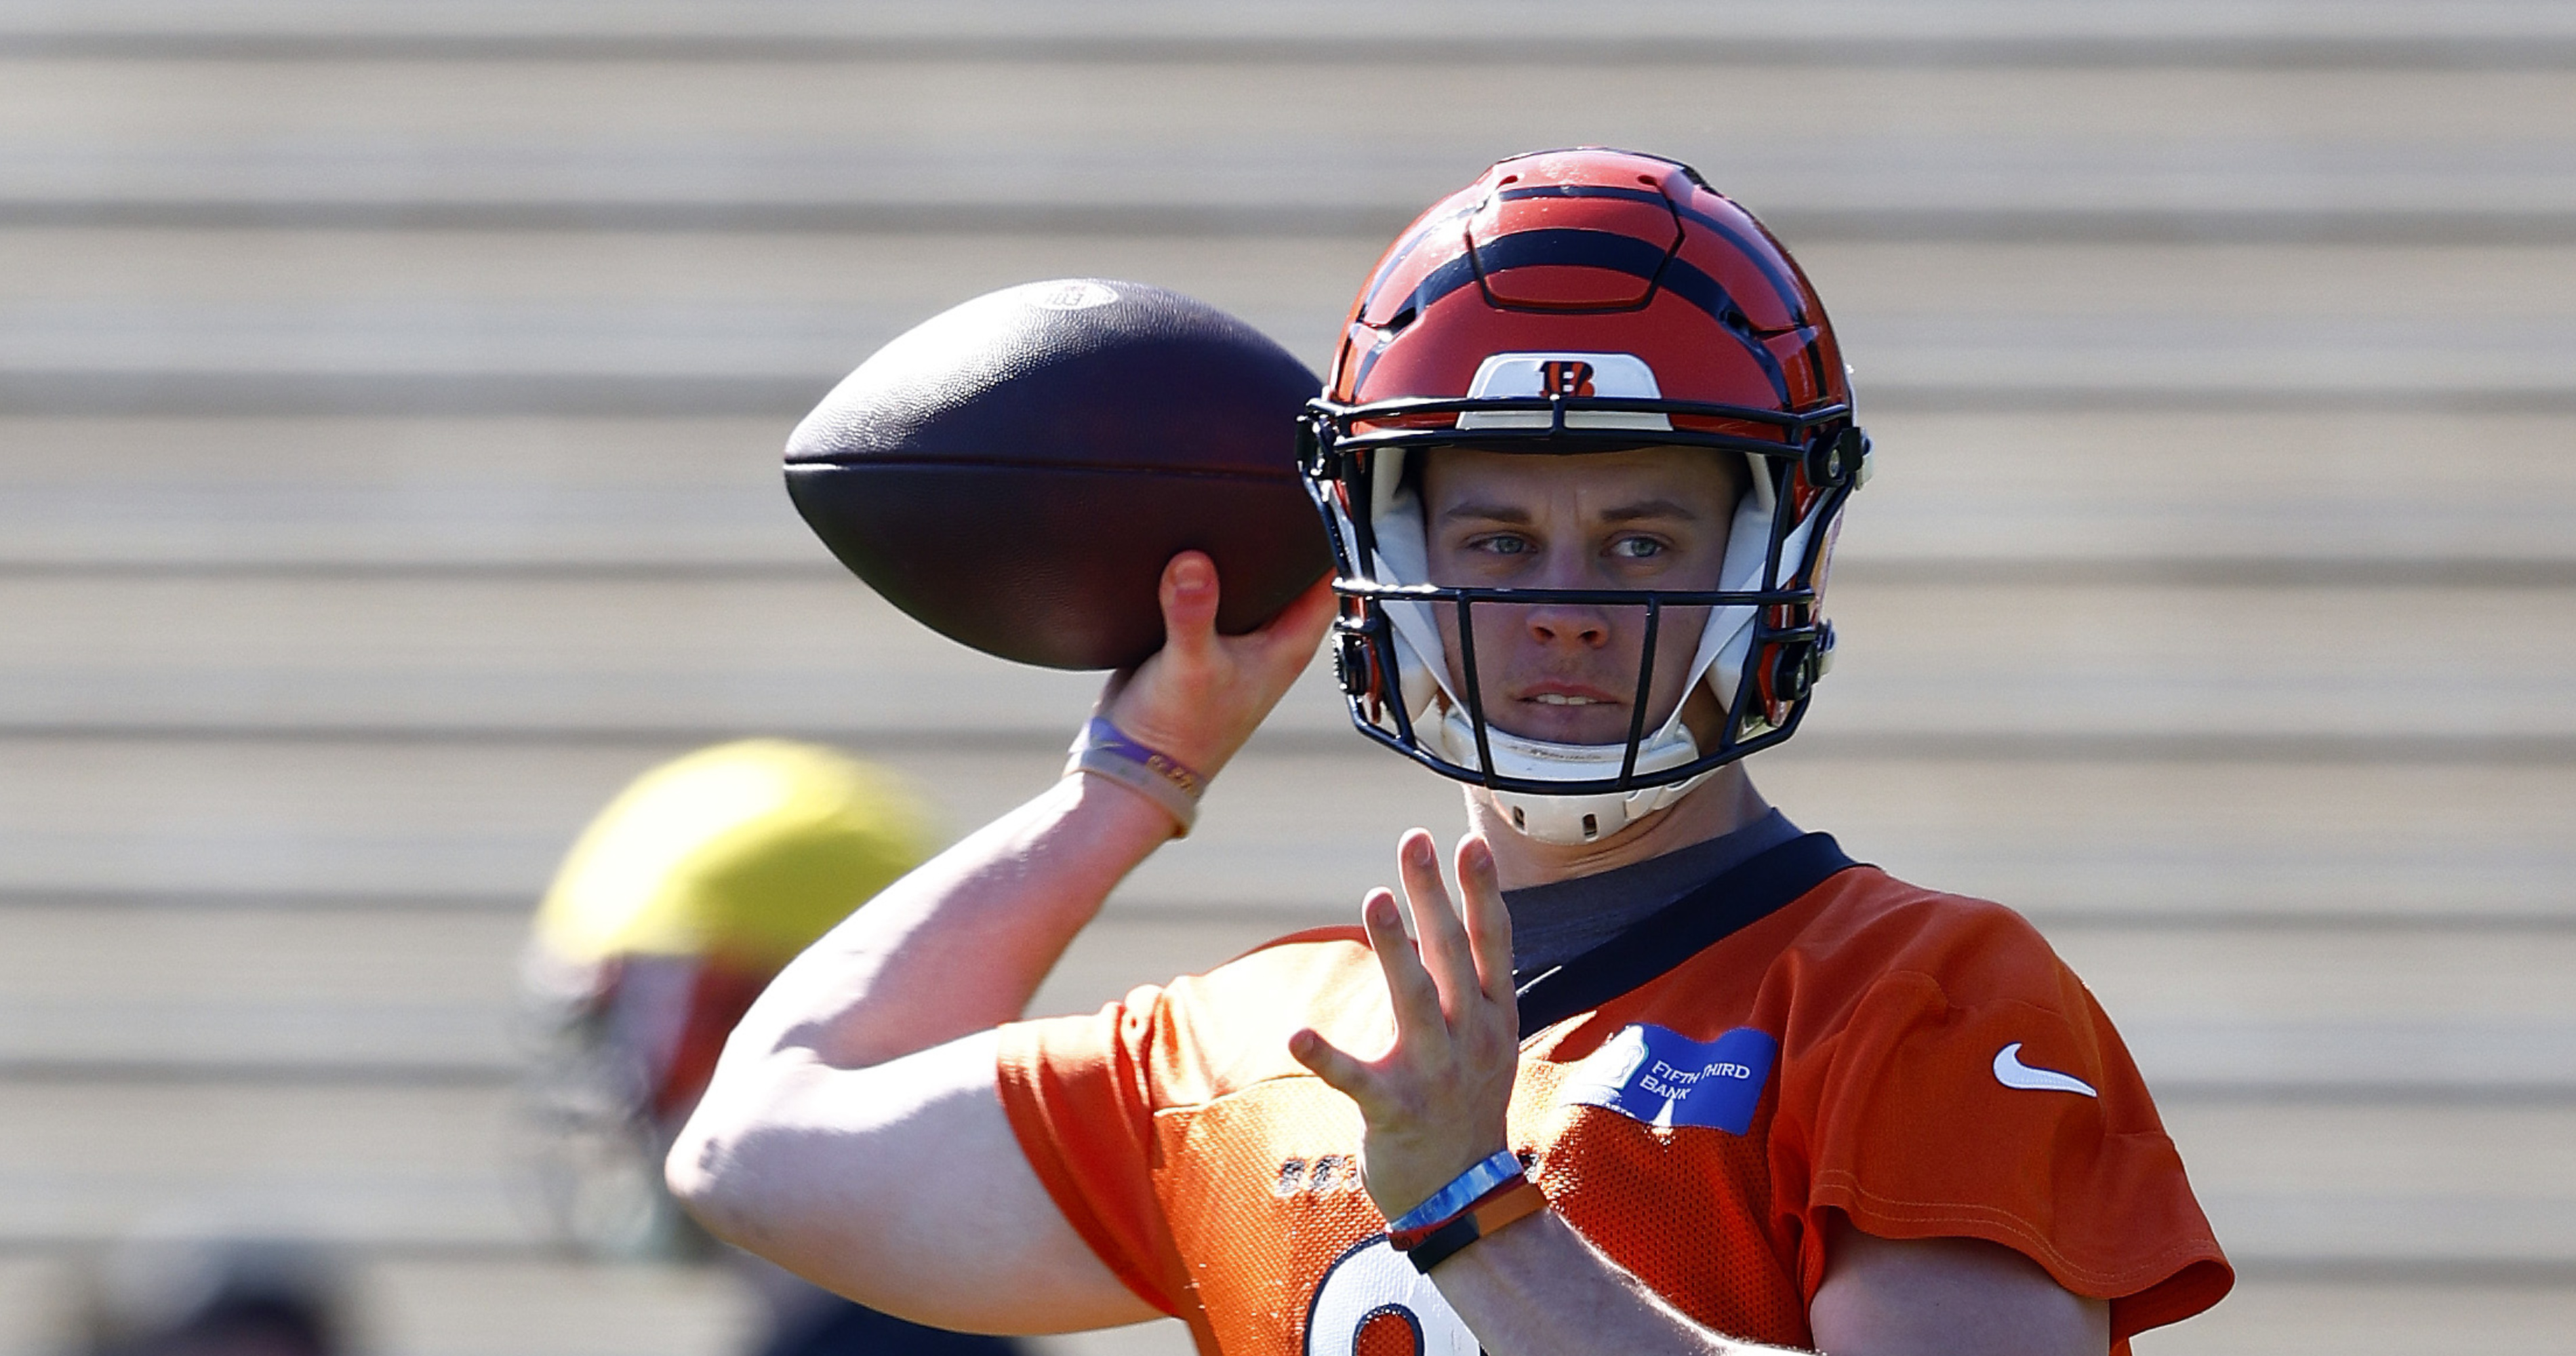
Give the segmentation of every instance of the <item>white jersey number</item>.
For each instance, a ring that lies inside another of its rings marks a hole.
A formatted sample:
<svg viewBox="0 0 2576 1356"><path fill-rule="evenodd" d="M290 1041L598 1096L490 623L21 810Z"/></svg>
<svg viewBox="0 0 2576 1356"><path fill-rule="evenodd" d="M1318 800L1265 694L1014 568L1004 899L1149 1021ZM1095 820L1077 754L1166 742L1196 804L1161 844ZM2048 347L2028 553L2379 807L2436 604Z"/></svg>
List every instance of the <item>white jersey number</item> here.
<svg viewBox="0 0 2576 1356"><path fill-rule="evenodd" d="M1432 1283L1380 1236L1350 1249L1337 1260L1319 1282L1309 1310L1304 1349L1307 1356L1481 1356L1481 1346Z"/></svg>

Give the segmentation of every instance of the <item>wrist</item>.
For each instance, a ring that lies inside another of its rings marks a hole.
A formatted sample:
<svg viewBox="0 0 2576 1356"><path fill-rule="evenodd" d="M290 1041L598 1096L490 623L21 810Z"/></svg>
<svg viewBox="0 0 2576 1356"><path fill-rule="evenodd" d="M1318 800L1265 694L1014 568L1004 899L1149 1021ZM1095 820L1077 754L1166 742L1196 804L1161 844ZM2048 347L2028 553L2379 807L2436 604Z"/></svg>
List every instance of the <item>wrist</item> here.
<svg viewBox="0 0 2576 1356"><path fill-rule="evenodd" d="M1547 1198L1528 1178L1517 1156L1505 1149L1479 1161L1416 1206L1390 1221L1389 1243L1424 1275L1472 1244L1546 1209Z"/></svg>
<svg viewBox="0 0 2576 1356"><path fill-rule="evenodd" d="M1398 1237L1429 1224L1455 1215L1480 1197L1524 1173L1517 1155L1508 1149L1498 1149L1477 1160L1402 1211L1389 1216L1390 1232Z"/></svg>
<svg viewBox="0 0 2576 1356"><path fill-rule="evenodd" d="M1093 716L1070 747L1064 775L1087 774L1086 780L1095 780L1115 786L1156 807L1171 820L1172 836L1186 836L1194 824L1207 777L1178 757L1128 733L1106 716Z"/></svg>
<svg viewBox="0 0 2576 1356"><path fill-rule="evenodd" d="M1169 722L1159 721L1146 712L1105 709L1095 712L1095 718L1106 719L1133 741L1163 753L1194 772L1203 784L1213 781L1241 748L1246 739L1211 738L1206 732L1171 728Z"/></svg>
<svg viewBox="0 0 2576 1356"><path fill-rule="evenodd" d="M1053 803L1059 828L1072 828L1096 844L1117 846L1116 854L1131 869L1177 835L1174 815L1157 802L1129 786L1096 775L1082 774L1070 766L1045 798Z"/></svg>

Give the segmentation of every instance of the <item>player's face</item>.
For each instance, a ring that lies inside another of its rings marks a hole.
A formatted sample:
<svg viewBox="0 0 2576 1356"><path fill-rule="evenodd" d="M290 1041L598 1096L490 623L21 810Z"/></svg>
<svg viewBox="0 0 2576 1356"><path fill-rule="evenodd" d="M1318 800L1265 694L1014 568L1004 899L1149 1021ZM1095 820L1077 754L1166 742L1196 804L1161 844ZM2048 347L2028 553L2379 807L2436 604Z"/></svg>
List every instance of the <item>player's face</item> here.
<svg viewBox="0 0 2576 1356"><path fill-rule="evenodd" d="M1733 459L1702 449L1670 448L1560 455L1443 448L1428 454L1422 486L1432 583L1443 586L1577 590L1717 590L1728 533L1745 474ZM1484 716L1492 726L1528 739L1592 745L1623 743L1629 737L1647 612L1641 605L1475 605L1474 639ZM1656 730L1681 700L1708 608L1666 608L1660 621L1644 729ZM1455 608L1436 608L1453 688L1464 688L1463 662Z"/></svg>

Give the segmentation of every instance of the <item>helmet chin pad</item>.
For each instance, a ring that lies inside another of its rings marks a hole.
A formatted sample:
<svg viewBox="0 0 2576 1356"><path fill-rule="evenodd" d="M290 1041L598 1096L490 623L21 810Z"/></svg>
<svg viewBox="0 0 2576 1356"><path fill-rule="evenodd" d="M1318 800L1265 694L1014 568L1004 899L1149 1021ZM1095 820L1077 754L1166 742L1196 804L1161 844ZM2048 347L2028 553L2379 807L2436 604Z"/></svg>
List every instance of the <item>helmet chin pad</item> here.
<svg viewBox="0 0 2576 1356"><path fill-rule="evenodd" d="M1511 828L1534 841L1556 845L1576 845L1601 841L1679 800L1713 773L1623 793L1553 796L1490 789L1486 792ZM1526 739L1487 725L1485 743L1497 775L1542 780L1598 780L1617 776L1627 753L1627 744L1581 745ZM1685 765L1699 757L1697 742L1677 719L1639 748L1635 770L1642 774ZM1471 768L1480 762L1474 725L1461 707L1450 705L1437 725L1437 737L1450 760Z"/></svg>

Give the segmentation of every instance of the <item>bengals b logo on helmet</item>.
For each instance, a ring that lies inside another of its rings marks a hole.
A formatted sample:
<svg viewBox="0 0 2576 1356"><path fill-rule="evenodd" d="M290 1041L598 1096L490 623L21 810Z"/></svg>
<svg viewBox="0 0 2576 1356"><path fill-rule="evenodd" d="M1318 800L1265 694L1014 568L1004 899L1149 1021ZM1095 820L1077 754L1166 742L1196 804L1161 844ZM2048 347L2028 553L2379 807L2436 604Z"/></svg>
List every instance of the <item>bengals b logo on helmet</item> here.
<svg viewBox="0 0 2576 1356"><path fill-rule="evenodd" d="M1583 361L1551 360L1541 366L1541 394L1577 398L1589 397L1595 394L1592 364Z"/></svg>

